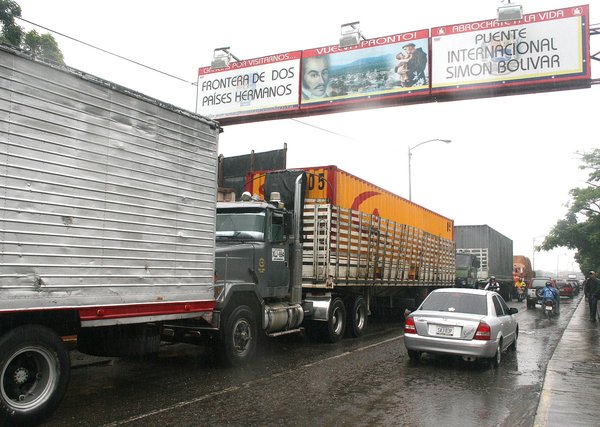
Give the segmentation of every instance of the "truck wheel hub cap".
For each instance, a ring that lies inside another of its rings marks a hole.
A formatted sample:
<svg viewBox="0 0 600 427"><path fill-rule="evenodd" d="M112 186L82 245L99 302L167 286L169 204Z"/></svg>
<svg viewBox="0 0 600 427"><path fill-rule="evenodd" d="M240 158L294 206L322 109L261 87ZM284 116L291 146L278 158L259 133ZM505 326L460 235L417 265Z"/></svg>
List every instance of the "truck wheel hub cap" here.
<svg viewBox="0 0 600 427"><path fill-rule="evenodd" d="M14 372L13 377L15 383L19 385L25 384L28 380L30 376L28 370L24 368L19 368Z"/></svg>

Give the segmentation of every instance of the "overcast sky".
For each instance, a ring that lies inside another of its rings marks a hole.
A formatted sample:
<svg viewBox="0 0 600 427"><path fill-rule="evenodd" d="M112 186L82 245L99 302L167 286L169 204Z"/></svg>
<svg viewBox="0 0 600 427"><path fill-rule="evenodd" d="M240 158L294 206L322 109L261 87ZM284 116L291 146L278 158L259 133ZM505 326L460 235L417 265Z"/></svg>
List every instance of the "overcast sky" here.
<svg viewBox="0 0 600 427"><path fill-rule="evenodd" d="M571 188L585 186L586 172L578 169L580 162L577 153L600 147L598 105L600 84L589 89L415 105L332 114L300 119L306 125L292 119L228 126L221 136L219 151L226 156L277 149L288 143L288 167L334 165L402 196L408 197L408 147L433 138L452 139L451 145L433 141L414 150L412 162L412 200L455 220L456 225L487 224L513 240L515 253L532 257L533 242L539 245L556 221L564 216ZM68 65L193 111L196 93L194 85L199 67L210 65L214 48L228 46L237 57L246 59L338 43L341 24L358 20L365 37L371 38L433 27L494 18L499 0L421 0L413 2L317 1L188 1L182 0L158 1L104 0L100 2L73 0L18 0L24 19L177 76L180 81L109 56L55 34ZM525 14L590 3L590 24L600 23L600 0L586 2L563 0L522 0ZM570 250L559 249L535 254L535 268L552 271L576 268ZM591 53L600 51L600 36L591 37ZM593 61L592 77L600 78L600 63ZM20 22L27 30L32 26Z"/></svg>

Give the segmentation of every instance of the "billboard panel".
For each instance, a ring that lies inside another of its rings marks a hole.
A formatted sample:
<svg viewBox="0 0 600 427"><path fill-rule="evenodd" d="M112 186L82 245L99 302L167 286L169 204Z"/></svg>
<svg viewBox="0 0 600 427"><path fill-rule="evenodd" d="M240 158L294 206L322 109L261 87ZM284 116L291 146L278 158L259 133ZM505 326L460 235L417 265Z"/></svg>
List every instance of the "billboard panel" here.
<svg viewBox="0 0 600 427"><path fill-rule="evenodd" d="M209 67L199 68L197 104L197 113L213 119L219 119L228 117L245 116L271 112L298 109L298 101L301 51L296 51L236 62L231 62L226 69L213 69Z"/></svg>
<svg viewBox="0 0 600 427"><path fill-rule="evenodd" d="M432 42L432 93L469 90L510 85L535 85L580 80L590 80L588 19L589 13L588 6L579 6L524 15L522 20L506 22L491 20L433 28L431 32Z"/></svg>
<svg viewBox="0 0 600 427"><path fill-rule="evenodd" d="M334 109L349 104L360 102L361 106L368 103L414 95L427 95L429 90L429 30L421 30L377 38L364 41L355 46L342 48L336 45L302 51L302 68L301 109L316 109L323 108Z"/></svg>

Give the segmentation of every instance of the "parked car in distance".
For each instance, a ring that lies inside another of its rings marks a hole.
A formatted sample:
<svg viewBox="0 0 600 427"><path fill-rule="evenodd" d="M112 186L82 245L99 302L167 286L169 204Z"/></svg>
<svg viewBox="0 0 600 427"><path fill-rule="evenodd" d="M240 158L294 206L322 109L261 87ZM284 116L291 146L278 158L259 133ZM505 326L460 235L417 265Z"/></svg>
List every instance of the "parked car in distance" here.
<svg viewBox="0 0 600 427"><path fill-rule="evenodd" d="M532 279L532 280L528 286L527 293L527 298L526 303L528 309L535 308L535 305L542 302L542 291L548 281L552 282L552 287L556 288L556 280L548 277L541 277Z"/></svg>
<svg viewBox="0 0 600 427"><path fill-rule="evenodd" d="M567 279L567 283L570 283L572 286L574 290L574 294L577 295L579 294L580 290L580 284L578 280L576 279Z"/></svg>
<svg viewBox="0 0 600 427"><path fill-rule="evenodd" d="M567 281L562 280L558 280L556 283L558 291L559 291L559 296L563 296L571 298L573 298L575 294L575 289L573 284Z"/></svg>
<svg viewBox="0 0 600 427"><path fill-rule="evenodd" d="M518 334L518 324L514 315L519 311L515 308L509 308L502 297L495 292L475 289L437 289L430 293L420 306L406 318L404 330L404 342L410 358L418 361L423 353L461 356L465 361L486 360L495 368L500 364L503 352L510 348L516 350Z"/></svg>

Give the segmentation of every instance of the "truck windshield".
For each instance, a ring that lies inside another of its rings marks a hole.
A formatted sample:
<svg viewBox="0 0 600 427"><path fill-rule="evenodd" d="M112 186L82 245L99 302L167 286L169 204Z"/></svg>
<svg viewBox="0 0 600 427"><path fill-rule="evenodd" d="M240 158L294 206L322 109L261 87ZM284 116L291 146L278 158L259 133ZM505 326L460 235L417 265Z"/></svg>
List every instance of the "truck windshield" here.
<svg viewBox="0 0 600 427"><path fill-rule="evenodd" d="M471 260L471 256L469 255L456 254L456 267L467 268L471 266L472 264Z"/></svg>
<svg viewBox="0 0 600 427"><path fill-rule="evenodd" d="M266 216L264 211L237 211L217 212L216 235L217 239L221 239L264 240L265 220Z"/></svg>

